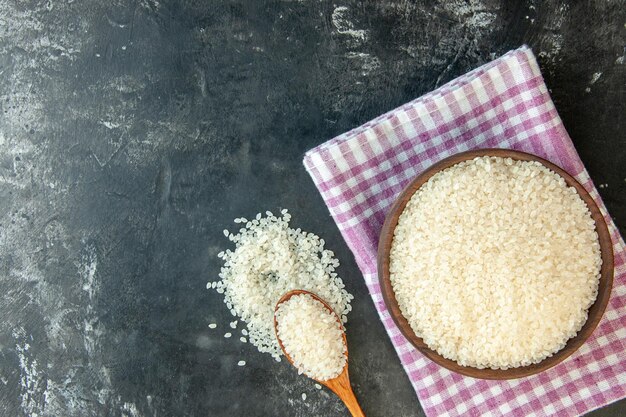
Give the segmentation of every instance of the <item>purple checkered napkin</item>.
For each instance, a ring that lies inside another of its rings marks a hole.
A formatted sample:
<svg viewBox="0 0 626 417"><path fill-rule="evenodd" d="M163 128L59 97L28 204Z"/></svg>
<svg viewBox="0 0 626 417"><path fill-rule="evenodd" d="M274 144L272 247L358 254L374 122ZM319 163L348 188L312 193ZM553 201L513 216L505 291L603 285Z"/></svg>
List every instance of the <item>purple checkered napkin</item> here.
<svg viewBox="0 0 626 417"><path fill-rule="evenodd" d="M455 80L430 93L331 140L306 153L304 164L328 207L333 218L354 255L363 274L376 308L425 411L428 416L566 416L579 415L626 397L626 247L582 163L554 107L533 54L528 47L522 47ZM388 209L410 180L436 162L455 153L478 148L510 148L538 155L562 167L584 185L603 212L613 240L615 259L614 286L609 304L601 322L589 340L575 353L560 364L540 374L516 380L492 381L475 379L451 372L426 359L402 336L385 307L377 277L376 257L379 234Z"/></svg>

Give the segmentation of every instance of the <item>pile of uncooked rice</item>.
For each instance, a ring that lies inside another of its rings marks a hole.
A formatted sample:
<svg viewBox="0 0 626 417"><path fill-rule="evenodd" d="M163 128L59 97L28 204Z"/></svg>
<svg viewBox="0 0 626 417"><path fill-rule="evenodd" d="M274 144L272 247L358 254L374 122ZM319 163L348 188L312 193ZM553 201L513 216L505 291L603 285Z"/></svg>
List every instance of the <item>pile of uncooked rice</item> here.
<svg viewBox="0 0 626 417"><path fill-rule="evenodd" d="M600 248L594 222L586 205L574 188L567 186L564 179L537 162L516 161L497 157L480 157L453 166L436 174L413 195L401 215L394 233L390 256L390 278L399 306L416 334L438 353L463 365L481 368L505 369L537 363L559 351L581 328L587 320L587 311L596 299L601 267Z"/></svg>
<svg viewBox="0 0 626 417"><path fill-rule="evenodd" d="M335 315L331 312L321 303L306 293L293 296L280 304L276 312L276 319L278 336L282 342L286 351L291 358L299 373L303 373L312 378L322 381L337 377L345 367L347 348L343 340L342 329Z"/></svg>
<svg viewBox="0 0 626 417"><path fill-rule="evenodd" d="M341 279L334 270L339 264L332 251L324 249L325 241L314 234L289 227L290 215L285 208L278 217L268 211L265 218L259 213L253 221L242 218L235 219L235 223L244 225L236 235L225 230L224 234L236 245L234 251L227 250L217 255L225 261L220 273L221 281L209 283L207 287L215 288L218 293L223 293L225 303L233 315L239 317L246 323L249 341L261 352L270 353L276 360L280 360L282 353L276 339L273 326L274 308L281 296L290 290L299 289L314 292L327 302L341 317L342 323L347 321L346 315L351 311L350 302L354 297L347 292Z"/></svg>

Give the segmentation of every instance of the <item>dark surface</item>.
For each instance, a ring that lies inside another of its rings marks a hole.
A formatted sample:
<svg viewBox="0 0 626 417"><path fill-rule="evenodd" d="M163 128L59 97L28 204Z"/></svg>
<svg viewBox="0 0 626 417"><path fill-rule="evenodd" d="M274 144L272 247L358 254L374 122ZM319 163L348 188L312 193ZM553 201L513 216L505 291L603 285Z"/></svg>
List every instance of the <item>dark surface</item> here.
<svg viewBox="0 0 626 417"><path fill-rule="evenodd" d="M3 0L0 4L0 288L0 414L8 416L271 416L346 415L342 405L326 391L317 391L309 381L246 344L222 337L230 317L218 294L205 290L205 282L216 279L220 266L216 254L228 245L221 232L235 217L285 207L293 211L293 225L320 234L342 262L339 272L355 299L348 329L352 382L367 416L417 416L423 413L378 318L356 265L301 163L304 151L403 103L525 42L534 48L557 107L580 154L603 197L623 234L626 226L626 1L435 1L407 2L248 1L242 2L183 0L47 1ZM591 414L606 416L626 415L626 401ZM210 322L220 323L220 329L209 331Z"/></svg>

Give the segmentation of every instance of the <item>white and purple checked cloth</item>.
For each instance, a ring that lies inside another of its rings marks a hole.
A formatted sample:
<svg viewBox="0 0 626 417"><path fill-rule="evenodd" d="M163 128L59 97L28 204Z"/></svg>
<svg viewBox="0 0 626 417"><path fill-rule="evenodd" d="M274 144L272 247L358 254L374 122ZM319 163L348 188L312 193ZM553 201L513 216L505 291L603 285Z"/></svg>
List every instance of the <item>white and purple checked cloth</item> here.
<svg viewBox="0 0 626 417"><path fill-rule="evenodd" d="M567 416L580 415L626 397L626 247L580 159L551 100L534 56L528 47L522 47L455 80L430 93L331 140L306 153L304 162L348 245L354 254L379 314L424 409L428 416ZM580 181L591 194L604 214L613 240L615 259L614 286L609 304L601 322L590 338L578 351L556 367L534 376L508 381L489 381L465 377L438 366L419 353L401 334L386 309L377 277L376 257L379 234L387 212L396 197L412 178L436 162L458 152L479 148L509 148L536 154L562 167Z"/></svg>

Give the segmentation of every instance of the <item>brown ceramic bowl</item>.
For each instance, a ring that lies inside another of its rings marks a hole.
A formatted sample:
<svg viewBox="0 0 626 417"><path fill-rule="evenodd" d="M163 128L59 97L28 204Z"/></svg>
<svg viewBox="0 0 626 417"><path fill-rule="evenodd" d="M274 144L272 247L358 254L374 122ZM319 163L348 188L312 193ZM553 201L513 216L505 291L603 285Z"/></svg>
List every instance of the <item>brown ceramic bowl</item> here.
<svg viewBox="0 0 626 417"><path fill-rule="evenodd" d="M578 349L592 333L598 324L608 303L612 286L614 268L611 238L603 216L592 198L582 185L564 170L546 160L531 154L507 149L483 149L456 154L435 164L414 179L404 190L390 209L380 235L378 251L378 271L383 297L392 318L404 336L421 352L432 361L452 371L471 377L485 379L513 379L527 376L544 371L560 363ZM407 320L402 314L397 301L390 281L389 264L390 251L394 233L400 215L415 192L436 173L460 162L482 156L510 157L515 160L530 161L538 161L554 172L562 176L568 185L575 188L580 196L587 205L595 222L600 244L602 263L597 299L588 311L588 319L576 336L568 341L564 348L539 363L528 366L512 368L505 370L481 369L462 366L456 362L444 357L427 347L423 340L414 333Z"/></svg>

